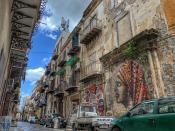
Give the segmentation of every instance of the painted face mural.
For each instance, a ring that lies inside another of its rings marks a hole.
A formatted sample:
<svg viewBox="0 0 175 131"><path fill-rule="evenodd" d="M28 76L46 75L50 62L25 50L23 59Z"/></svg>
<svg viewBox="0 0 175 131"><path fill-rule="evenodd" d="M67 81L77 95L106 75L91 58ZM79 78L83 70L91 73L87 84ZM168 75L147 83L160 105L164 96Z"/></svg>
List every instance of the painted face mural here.
<svg viewBox="0 0 175 131"><path fill-rule="evenodd" d="M120 101L126 106L130 105L129 104L129 101L132 101L132 105L134 105L142 101L148 97L148 88L146 84L145 83L143 70L141 65L134 61L128 61L122 65L117 76L121 82L121 83L123 87L121 91L120 97Z"/></svg>

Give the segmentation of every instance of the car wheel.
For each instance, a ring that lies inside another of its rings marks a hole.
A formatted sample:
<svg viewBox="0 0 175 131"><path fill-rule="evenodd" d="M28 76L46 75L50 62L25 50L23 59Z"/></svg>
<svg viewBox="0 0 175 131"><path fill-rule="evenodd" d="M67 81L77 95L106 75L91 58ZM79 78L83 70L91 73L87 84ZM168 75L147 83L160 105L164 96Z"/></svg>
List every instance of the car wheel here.
<svg viewBox="0 0 175 131"><path fill-rule="evenodd" d="M113 129L112 127L112 131L121 131L118 127L114 127Z"/></svg>
<svg viewBox="0 0 175 131"><path fill-rule="evenodd" d="M95 131L95 128L93 127L91 127L91 131Z"/></svg>

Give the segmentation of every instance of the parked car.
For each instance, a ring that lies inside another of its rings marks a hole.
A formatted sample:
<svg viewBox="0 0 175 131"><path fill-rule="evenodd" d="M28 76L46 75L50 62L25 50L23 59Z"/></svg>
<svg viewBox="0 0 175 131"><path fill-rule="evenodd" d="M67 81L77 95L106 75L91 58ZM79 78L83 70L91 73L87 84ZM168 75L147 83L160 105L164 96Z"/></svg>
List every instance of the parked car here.
<svg viewBox="0 0 175 131"><path fill-rule="evenodd" d="M57 118L59 123L57 124L59 124L59 128L65 128L66 126L66 121L63 116L59 115L61 114L54 113L53 114L49 114L46 119L45 122L46 127L50 127L53 128L54 126L54 119Z"/></svg>
<svg viewBox="0 0 175 131"><path fill-rule="evenodd" d="M35 116L30 116L28 121L30 122L28 123L37 124L38 122L38 118Z"/></svg>
<svg viewBox="0 0 175 131"><path fill-rule="evenodd" d="M53 117L50 115L48 115L45 122L45 126L48 127L53 128L54 126Z"/></svg>
<svg viewBox="0 0 175 131"><path fill-rule="evenodd" d="M47 116L45 115L41 117L39 124L41 125L45 125L46 123Z"/></svg>
<svg viewBox="0 0 175 131"><path fill-rule="evenodd" d="M59 122L59 127L62 128L66 128L67 124L66 119L60 116L59 118L58 116Z"/></svg>
<svg viewBox="0 0 175 131"><path fill-rule="evenodd" d="M124 115L121 117L117 119L115 119L111 122L110 129L112 131L175 131L175 97L169 97L167 98L163 98L151 100L144 101L141 103L137 105Z"/></svg>

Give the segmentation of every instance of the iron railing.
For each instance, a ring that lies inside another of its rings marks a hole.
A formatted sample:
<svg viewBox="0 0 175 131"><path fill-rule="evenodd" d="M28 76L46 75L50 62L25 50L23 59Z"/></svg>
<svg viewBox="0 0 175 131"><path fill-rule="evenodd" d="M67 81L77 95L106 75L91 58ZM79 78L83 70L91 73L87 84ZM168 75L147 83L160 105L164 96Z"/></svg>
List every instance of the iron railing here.
<svg viewBox="0 0 175 131"><path fill-rule="evenodd" d="M102 29L102 24L101 20L97 19L97 17L93 17L95 18L92 18L87 26L85 26L85 28L81 31L80 35L81 33L80 37L80 41L83 41L88 34L96 28L97 29Z"/></svg>
<svg viewBox="0 0 175 131"><path fill-rule="evenodd" d="M82 68L81 78L82 78L93 75L98 73L102 73L102 66L100 62L99 61L95 61L91 63Z"/></svg>

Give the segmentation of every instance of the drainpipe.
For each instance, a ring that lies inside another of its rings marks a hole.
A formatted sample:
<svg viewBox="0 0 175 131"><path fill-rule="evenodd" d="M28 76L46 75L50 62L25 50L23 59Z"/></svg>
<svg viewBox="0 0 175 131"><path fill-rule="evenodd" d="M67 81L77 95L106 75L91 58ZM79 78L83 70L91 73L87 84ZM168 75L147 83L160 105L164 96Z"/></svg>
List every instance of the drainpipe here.
<svg viewBox="0 0 175 131"><path fill-rule="evenodd" d="M157 97L159 98L160 96L159 97L159 92L158 87L156 83L156 79L154 67L153 62L152 56L150 51L146 52L148 53L148 59L150 66L152 79L153 81L153 85L155 89Z"/></svg>
<svg viewBox="0 0 175 131"><path fill-rule="evenodd" d="M157 68L158 78L159 83L162 91L162 95L165 96L165 90L164 83L163 83L161 71L160 64L157 53L154 49L153 53L153 57L154 56Z"/></svg>

